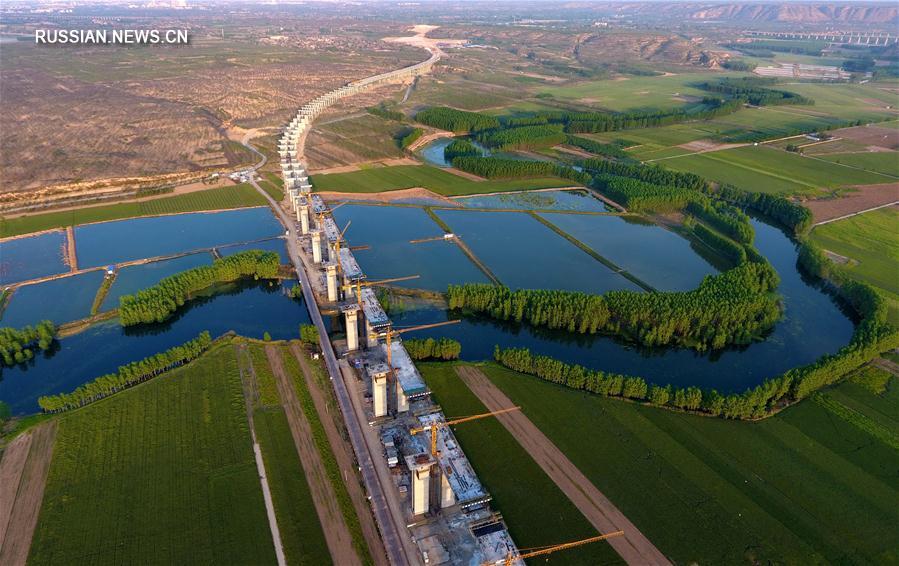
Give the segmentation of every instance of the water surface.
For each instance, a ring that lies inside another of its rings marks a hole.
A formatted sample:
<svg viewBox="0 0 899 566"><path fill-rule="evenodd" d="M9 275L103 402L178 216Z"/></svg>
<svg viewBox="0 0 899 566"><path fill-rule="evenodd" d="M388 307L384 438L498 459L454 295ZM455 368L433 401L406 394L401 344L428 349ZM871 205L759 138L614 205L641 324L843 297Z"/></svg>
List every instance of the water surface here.
<svg viewBox="0 0 899 566"><path fill-rule="evenodd" d="M607 212L608 210L605 203L587 191L581 190L554 190L552 191L532 191L460 198L455 200L467 208L487 208L533 210L557 210Z"/></svg>
<svg viewBox="0 0 899 566"><path fill-rule="evenodd" d="M69 268L64 261L64 257L66 246L66 236L64 231L54 231L35 236L11 239L0 243L0 285L6 285L19 282L67 272Z"/></svg>
<svg viewBox="0 0 899 566"><path fill-rule="evenodd" d="M635 284L610 269L527 214L514 212L478 212L459 210L440 210L436 213L451 227L500 280L504 285L514 288L562 289L598 293L621 289L640 290Z"/></svg>
<svg viewBox="0 0 899 566"><path fill-rule="evenodd" d="M697 287L704 276L716 273L716 269L691 248L690 242L676 234L655 224L631 217L559 214L547 213L542 216L604 257L659 290L685 291Z"/></svg>
<svg viewBox="0 0 899 566"><path fill-rule="evenodd" d="M97 270L21 287L16 289L0 319L0 325L18 328L45 320L52 320L56 325L88 317L97 292L105 276L105 271Z"/></svg>
<svg viewBox="0 0 899 566"><path fill-rule="evenodd" d="M455 243L443 240L411 243L411 240L436 237L442 239L443 231L421 208L381 206L347 205L334 210L335 219L341 227L351 222L346 236L351 246L369 245L370 249L354 251L358 262L370 280L417 275L421 277L417 279L396 283L401 286L441 291L445 291L448 285L469 282L488 282L487 278L467 257Z"/></svg>
<svg viewBox="0 0 899 566"><path fill-rule="evenodd" d="M223 257L247 250L256 250L273 251L279 254L280 260L282 264L289 264L290 260L287 254L286 245L284 239L280 237L278 238L246 244L230 245L217 248L218 251Z"/></svg>
<svg viewBox="0 0 899 566"><path fill-rule="evenodd" d="M192 250L275 237L283 234L283 229L268 206L211 213L194 213L132 219L80 226L75 229L80 267L101 266L140 259L177 254Z"/></svg>
<svg viewBox="0 0 899 566"><path fill-rule="evenodd" d="M311 322L305 304L286 296L285 292L293 283L283 286L266 282L224 285L226 292L210 298L192 301L174 317L164 324L123 329L116 318L93 326L83 332L59 341L58 347L48 354L39 354L28 364L3 369L0 381L0 399L8 403L16 414L38 412L37 400L38 396L71 391L78 386L99 376L116 371L118 366L149 356L190 340L206 329L215 337L231 330L248 337L261 338L267 330L275 340L297 337L299 324Z"/></svg>
<svg viewBox="0 0 899 566"><path fill-rule="evenodd" d="M651 382L682 386L695 385L724 392L742 391L791 368L811 363L824 354L833 353L849 342L854 325L831 296L803 278L796 265L797 252L795 243L777 228L754 220L757 248L772 264L781 276L780 292L785 300L785 316L762 342L709 354L700 354L686 349L643 349L609 337L570 334L477 318L466 318L459 324L415 332L415 338L449 336L462 342L462 358L470 360L491 359L495 343L504 347L526 347L536 352L604 371L641 376ZM393 316L397 326L427 323L458 317L459 313L448 313L444 310L431 308L407 311Z"/></svg>
<svg viewBox="0 0 899 566"><path fill-rule="evenodd" d="M211 253L201 252L176 258L122 268L110 288L102 305L102 310L110 310L119 306L119 298L124 295L130 295L154 285L166 277L203 265L209 265L212 261Z"/></svg>

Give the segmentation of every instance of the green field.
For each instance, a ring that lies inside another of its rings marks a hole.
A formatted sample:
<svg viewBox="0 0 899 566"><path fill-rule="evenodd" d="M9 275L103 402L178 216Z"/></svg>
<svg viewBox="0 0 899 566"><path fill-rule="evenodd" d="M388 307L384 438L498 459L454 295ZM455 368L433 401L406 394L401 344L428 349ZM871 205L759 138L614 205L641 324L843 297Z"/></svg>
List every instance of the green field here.
<svg viewBox="0 0 899 566"><path fill-rule="evenodd" d="M837 153L824 155L821 158L829 161L880 173L893 177L894 180L899 180L899 152L893 151L888 152Z"/></svg>
<svg viewBox="0 0 899 566"><path fill-rule="evenodd" d="M268 359L263 344L248 344L247 352L256 380L256 395L254 401L254 425L263 458L285 556L288 564L331 564L331 558L301 461L296 447ZM249 371L249 364L246 364L245 371Z"/></svg>
<svg viewBox="0 0 899 566"><path fill-rule="evenodd" d="M804 193L813 193L820 189L831 189L846 185L887 183L894 181L892 177L842 166L763 146L746 146L733 149L666 159L656 162L670 169L692 172L713 180L729 183L749 191L781 194Z"/></svg>
<svg viewBox="0 0 899 566"><path fill-rule="evenodd" d="M815 227L811 234L812 241L825 249L853 260L848 264L842 265L841 269L851 277L871 284L883 291L892 302L891 320L894 324L899 323L899 277L897 277L897 265L899 265L899 238L895 229L899 224L899 209L892 207L873 211L849 218Z"/></svg>
<svg viewBox="0 0 899 566"><path fill-rule="evenodd" d="M61 417L44 498L29 560L33 564L87 563L94 564L138 564L275 563L275 556L250 438L236 358L230 344L221 344L191 365Z"/></svg>
<svg viewBox="0 0 899 566"><path fill-rule="evenodd" d="M539 89L539 93L551 94L554 98L574 100L595 106L616 111L632 110L642 108L674 108L684 106L704 97L709 93L690 85L727 76L741 76L730 73L684 73L665 76L635 76L614 80L587 81L557 86L544 86Z"/></svg>
<svg viewBox="0 0 899 566"><path fill-rule="evenodd" d="M543 188L573 186L573 181L557 178L544 178L485 181L474 181L428 165L405 165L399 166L370 168L352 172L312 176L312 183L317 191L326 191L370 193L418 187L426 188L438 194L448 196Z"/></svg>
<svg viewBox="0 0 899 566"><path fill-rule="evenodd" d="M0 238L74 225L151 215L156 215L208 210L215 210L267 205L267 200L248 184L242 184L140 202L129 202L57 212L29 215L10 219L0 218Z"/></svg>
<svg viewBox="0 0 899 566"><path fill-rule="evenodd" d="M502 513L513 539L520 548L550 545L597 535L595 529L505 428L496 419L482 419L455 427L453 431L483 484L493 498L491 505ZM427 363L418 365L428 385L435 394L435 399L449 417L483 413L488 410L457 377L451 363ZM546 557L549 563L562 564L604 564L621 563L620 557L605 543L596 543Z"/></svg>
<svg viewBox="0 0 899 566"><path fill-rule="evenodd" d="M756 424L683 414L614 400L566 389L492 365L484 367L486 373L573 462L675 563L732 564L749 562L799 564L824 563L895 563L899 558L899 451L891 442L899 433L899 386L894 378L888 391L879 396L850 381ZM496 472L485 468L480 478L488 485L505 481L512 471L505 467ZM476 457L483 441L476 435L460 436L464 451ZM459 380L437 390L455 390L465 386Z"/></svg>
<svg viewBox="0 0 899 566"><path fill-rule="evenodd" d="M261 180L258 181L259 186L271 197L277 202L279 202L284 199L283 179L277 173L269 172L265 172Z"/></svg>
<svg viewBox="0 0 899 566"><path fill-rule="evenodd" d="M280 347L285 369L292 378L300 404L311 428L314 441L318 450L332 486L343 516L353 540L353 545L363 564L368 565L374 563L363 534L359 518L352 503L348 490L319 415L316 409L297 360L288 346ZM330 388L329 378L320 362L310 361L311 368L321 389Z"/></svg>

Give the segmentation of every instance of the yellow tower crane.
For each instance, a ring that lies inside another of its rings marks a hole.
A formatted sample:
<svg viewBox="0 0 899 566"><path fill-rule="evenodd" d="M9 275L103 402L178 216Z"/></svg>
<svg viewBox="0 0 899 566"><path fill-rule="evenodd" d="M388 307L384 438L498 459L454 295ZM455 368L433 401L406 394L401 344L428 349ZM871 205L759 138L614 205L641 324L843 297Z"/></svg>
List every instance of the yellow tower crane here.
<svg viewBox="0 0 899 566"><path fill-rule="evenodd" d="M436 458L438 456L437 443L437 434L440 429L449 426L498 415L521 409L519 406L516 406L486 413L469 416L456 418L439 422L435 422L429 425L422 427L413 428L410 432L413 436L427 431L431 431L431 455Z"/></svg>
<svg viewBox="0 0 899 566"><path fill-rule="evenodd" d="M361 291L362 287L368 287L410 280L419 278L421 275L411 275L402 277L385 279L372 281L366 281L358 280L354 283L347 284L340 286L342 290L349 291L355 290L357 301L361 304Z"/></svg>
<svg viewBox="0 0 899 566"><path fill-rule="evenodd" d="M387 360L388 366L393 370L392 361L392 349L391 347L392 337L408 332L433 328L458 323L462 321L459 319L440 322L396 329L391 329L379 331L373 331L370 336L379 338L383 337L386 338L387 354Z"/></svg>
<svg viewBox="0 0 899 566"><path fill-rule="evenodd" d="M584 539L561 544L522 550L518 553L509 553L506 558L502 561L503 566L511 566L515 560L522 560L537 556L546 555L558 551L564 550L623 535L624 531L617 531ZM498 566L499 562L483 563L481 566Z"/></svg>

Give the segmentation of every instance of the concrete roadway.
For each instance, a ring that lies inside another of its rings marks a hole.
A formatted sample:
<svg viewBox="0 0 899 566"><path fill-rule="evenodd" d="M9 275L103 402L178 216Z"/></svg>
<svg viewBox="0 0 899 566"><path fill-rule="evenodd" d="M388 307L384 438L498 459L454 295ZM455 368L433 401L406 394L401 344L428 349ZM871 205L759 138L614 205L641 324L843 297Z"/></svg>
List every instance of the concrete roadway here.
<svg viewBox="0 0 899 566"><path fill-rule="evenodd" d="M312 321L319 330L321 348L340 408L347 425L347 429L361 472L389 559L390 563L397 566L419 564L418 555L409 538L407 529L400 521L398 525L386 498L390 497L386 491L394 489L392 483L383 486L373 458L382 454L372 454L353 404L336 356L331 344L302 260L296 239L296 222L252 179L251 183L269 202L281 222L290 232L286 238L288 254L293 264L302 287L305 301Z"/></svg>

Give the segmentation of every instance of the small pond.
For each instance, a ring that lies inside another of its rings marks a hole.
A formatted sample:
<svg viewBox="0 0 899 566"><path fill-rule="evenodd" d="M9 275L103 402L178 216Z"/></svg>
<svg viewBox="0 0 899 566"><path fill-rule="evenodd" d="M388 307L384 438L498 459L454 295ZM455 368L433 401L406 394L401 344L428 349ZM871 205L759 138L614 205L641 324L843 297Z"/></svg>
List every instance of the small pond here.
<svg viewBox="0 0 899 566"><path fill-rule="evenodd" d="M147 258L170 255L233 243L240 243L275 237L283 234L282 227L268 207L251 208L210 213L194 213L165 216L140 218L80 226L75 229L79 266L83 268L113 264Z"/></svg>
<svg viewBox="0 0 899 566"><path fill-rule="evenodd" d="M0 242L0 285L6 285L19 282L67 272L70 267L64 262L66 246L66 234L62 231L54 231L34 236L16 238Z"/></svg>

